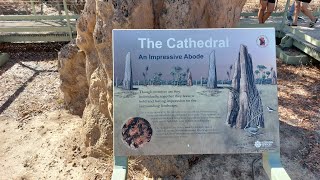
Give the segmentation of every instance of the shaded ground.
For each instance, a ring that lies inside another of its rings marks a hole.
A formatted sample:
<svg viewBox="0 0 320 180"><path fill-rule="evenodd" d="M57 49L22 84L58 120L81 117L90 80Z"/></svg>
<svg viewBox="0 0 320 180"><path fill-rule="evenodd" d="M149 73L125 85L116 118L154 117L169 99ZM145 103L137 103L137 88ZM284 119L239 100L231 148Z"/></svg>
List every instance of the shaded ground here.
<svg viewBox="0 0 320 180"><path fill-rule="evenodd" d="M0 68L0 117L0 179L93 179L110 178L112 167L111 156L99 159L88 157L82 143L80 134L82 123L79 117L68 114L63 108L63 101L59 86L60 82L57 70L57 50L62 46L58 44L37 45L18 45L6 44L1 46L0 50L9 51L11 59L5 66ZM283 164L292 179L317 179L320 175L320 112L319 108L320 102L320 66L288 66L278 62L279 101L281 150ZM196 157L188 163L191 167L185 178L190 179L210 178L221 179L250 179L254 176L251 170L252 161L262 156L259 155L247 154L245 155L208 155ZM139 158L130 160L129 175L131 179L143 179L145 175L153 175L139 163ZM267 179L259 159L254 165L255 179ZM179 179L179 176L170 176L169 179Z"/></svg>

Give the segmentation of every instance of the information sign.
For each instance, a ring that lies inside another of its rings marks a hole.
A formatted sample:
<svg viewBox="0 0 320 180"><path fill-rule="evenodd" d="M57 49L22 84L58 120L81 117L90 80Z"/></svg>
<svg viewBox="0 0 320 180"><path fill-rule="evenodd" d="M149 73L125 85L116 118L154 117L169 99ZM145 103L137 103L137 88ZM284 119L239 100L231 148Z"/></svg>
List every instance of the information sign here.
<svg viewBox="0 0 320 180"><path fill-rule="evenodd" d="M275 38L275 30L270 28L253 29L219 29L175 30L113 30L114 88L114 156L145 155L190 154L254 153L279 151L279 126L278 113Z"/></svg>

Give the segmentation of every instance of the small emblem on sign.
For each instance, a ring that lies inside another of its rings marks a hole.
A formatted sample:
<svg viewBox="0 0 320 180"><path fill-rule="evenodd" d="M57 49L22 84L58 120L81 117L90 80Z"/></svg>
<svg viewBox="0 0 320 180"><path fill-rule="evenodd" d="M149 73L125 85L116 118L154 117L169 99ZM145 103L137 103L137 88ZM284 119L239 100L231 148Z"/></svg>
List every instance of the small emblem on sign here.
<svg viewBox="0 0 320 180"><path fill-rule="evenodd" d="M264 35L262 35L258 37L256 41L257 45L262 48L267 47L269 43L269 42L268 38Z"/></svg>
<svg viewBox="0 0 320 180"><path fill-rule="evenodd" d="M273 141L256 141L254 145L256 148L268 148L272 147L273 143Z"/></svg>
<svg viewBox="0 0 320 180"><path fill-rule="evenodd" d="M261 142L260 141L256 141L254 145L255 145L256 148L260 148L261 146Z"/></svg>

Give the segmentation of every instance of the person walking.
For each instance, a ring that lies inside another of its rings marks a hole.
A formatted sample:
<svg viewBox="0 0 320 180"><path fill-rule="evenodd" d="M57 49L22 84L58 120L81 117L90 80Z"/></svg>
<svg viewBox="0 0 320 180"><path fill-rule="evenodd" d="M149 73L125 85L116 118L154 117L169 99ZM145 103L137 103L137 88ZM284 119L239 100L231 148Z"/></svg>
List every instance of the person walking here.
<svg viewBox="0 0 320 180"><path fill-rule="evenodd" d="M293 22L293 18L292 18L294 14L295 8L295 2L293 2L292 5L291 5L289 10L287 14L287 20L292 23ZM298 20L304 21L304 18L300 16L298 16Z"/></svg>
<svg viewBox="0 0 320 180"><path fill-rule="evenodd" d="M314 27L318 20L318 18L314 16L313 16L312 12L308 9L309 5L309 2L310 4L311 0L295 0L295 10L292 24L290 25L293 26L297 26L298 16L300 12L300 11L308 17L311 21L309 25L310 28Z"/></svg>
<svg viewBox="0 0 320 180"><path fill-rule="evenodd" d="M270 16L274 10L275 6L275 0L260 0L260 6L258 14L259 24L264 24L265 22Z"/></svg>

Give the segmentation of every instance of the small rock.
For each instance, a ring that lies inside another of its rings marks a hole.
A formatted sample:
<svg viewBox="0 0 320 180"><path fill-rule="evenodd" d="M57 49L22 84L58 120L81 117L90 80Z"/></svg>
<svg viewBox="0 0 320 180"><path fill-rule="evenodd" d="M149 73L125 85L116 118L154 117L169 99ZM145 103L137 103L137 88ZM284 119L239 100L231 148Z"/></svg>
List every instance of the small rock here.
<svg viewBox="0 0 320 180"><path fill-rule="evenodd" d="M24 167L28 167L29 166L28 163L24 163L23 166Z"/></svg>

